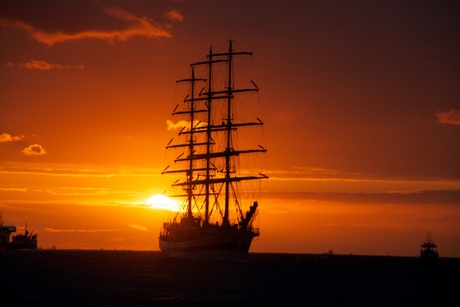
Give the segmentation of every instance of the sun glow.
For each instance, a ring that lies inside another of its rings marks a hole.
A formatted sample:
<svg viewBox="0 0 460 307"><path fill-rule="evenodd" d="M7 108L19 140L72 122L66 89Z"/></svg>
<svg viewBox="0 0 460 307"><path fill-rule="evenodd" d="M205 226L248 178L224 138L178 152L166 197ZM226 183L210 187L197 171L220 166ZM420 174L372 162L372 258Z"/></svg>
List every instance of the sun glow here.
<svg viewBox="0 0 460 307"><path fill-rule="evenodd" d="M180 205L177 201L170 198L162 194L155 194L148 199L146 203L147 204L153 209L164 209L176 212L180 210Z"/></svg>

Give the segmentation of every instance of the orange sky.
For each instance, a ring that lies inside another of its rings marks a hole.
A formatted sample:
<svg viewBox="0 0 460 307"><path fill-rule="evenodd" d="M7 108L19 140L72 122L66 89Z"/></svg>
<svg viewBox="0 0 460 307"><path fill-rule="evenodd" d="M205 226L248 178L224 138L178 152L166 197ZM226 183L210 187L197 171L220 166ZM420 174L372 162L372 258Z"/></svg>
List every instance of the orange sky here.
<svg viewBox="0 0 460 307"><path fill-rule="evenodd" d="M331 1L231 1L88 1L1 1L0 11L0 209L7 224L27 225L39 235L39 245L46 248L158 249L157 236L167 212L151 209L144 203L152 195L170 191L169 180L159 174L168 163L165 147L170 138L166 122L179 98L175 81L188 76L189 63L202 60L212 44L216 50L225 50L229 38L235 39L235 49L254 52L254 79L260 89L261 118L265 121L263 146L268 149L265 172L271 179L262 183L259 218L261 236L252 246L251 251L320 253L332 249L337 253L415 256L429 229L438 245L441 256L460 257L460 57L460 5L455 1L384 1L380 3Z"/></svg>

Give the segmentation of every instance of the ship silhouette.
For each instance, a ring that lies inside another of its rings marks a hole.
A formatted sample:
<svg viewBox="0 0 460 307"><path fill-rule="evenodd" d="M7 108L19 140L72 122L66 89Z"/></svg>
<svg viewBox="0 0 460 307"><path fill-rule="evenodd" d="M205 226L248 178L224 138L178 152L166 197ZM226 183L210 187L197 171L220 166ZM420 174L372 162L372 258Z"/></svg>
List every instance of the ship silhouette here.
<svg viewBox="0 0 460 307"><path fill-rule="evenodd" d="M235 260L245 259L251 246L252 240L260 234L259 229L252 226L260 204L257 199L249 200L245 205L240 199L239 183L250 181L261 180L269 177L259 172L251 173L241 169L241 158L266 153L266 149L260 145L249 148L239 148L238 134L264 124L257 116L252 120L239 121L237 108L241 97L260 91L254 81L250 80L247 87L236 87L234 81L234 62L239 58L252 56L252 52L237 52L233 50L233 41L230 40L227 52L215 53L211 47L205 61L191 63L191 77L177 82L189 84L189 92L182 104L174 109L173 115L185 118L186 123L178 134L181 141L176 142L171 140L167 146L169 150L179 150L180 154L174 161L174 168L166 167L162 174L180 175L177 181L171 185L182 189L177 196L184 200L184 209L164 224L159 236L159 247L166 256L181 258ZM200 68L206 72L204 77L198 76L195 71ZM215 77L221 77L220 83Z"/></svg>
<svg viewBox="0 0 460 307"><path fill-rule="evenodd" d="M435 259L439 258L439 254L437 250L437 246L435 242L432 240L431 233L432 232L428 231L426 236L426 240L421 244L420 257L423 259Z"/></svg>

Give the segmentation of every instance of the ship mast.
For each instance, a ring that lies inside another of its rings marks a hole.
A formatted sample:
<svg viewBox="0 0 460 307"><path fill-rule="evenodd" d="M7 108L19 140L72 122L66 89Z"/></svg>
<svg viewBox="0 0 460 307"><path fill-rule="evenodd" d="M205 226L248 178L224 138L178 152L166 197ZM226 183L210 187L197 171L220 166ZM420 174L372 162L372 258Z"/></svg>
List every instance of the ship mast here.
<svg viewBox="0 0 460 307"><path fill-rule="evenodd" d="M207 144L206 151L207 155L206 162L206 173L205 196L205 218L204 223L207 224L209 223L209 216L210 200L209 198L210 194L210 190L211 182L210 184L211 173L210 175L211 162L209 157L211 152L211 145L212 139L211 135L212 115L212 93L211 95L212 89L212 72L213 56L212 45L209 51L208 60L209 58L208 69L208 82L207 105L208 112L207 115L207 124L208 122L206 133Z"/></svg>
<svg viewBox="0 0 460 307"><path fill-rule="evenodd" d="M195 113L194 115L195 108L195 104L194 100L195 96L195 74L193 66L191 69L191 79L187 80L190 84L191 88L191 92L190 113L190 125L189 130L190 128L189 143L189 156L191 157L194 152L194 129ZM192 211L193 191L192 185L186 185L187 201L187 217L193 217ZM187 182L191 182L193 179L193 159L189 159L189 170L186 175L187 177Z"/></svg>
<svg viewBox="0 0 460 307"><path fill-rule="evenodd" d="M194 176L194 171L199 169L195 169L194 162L195 147L204 144L195 142L197 130L195 120L195 113L206 112L208 111L204 109L197 109L195 104L200 99L196 97L195 91L196 83L199 81L206 81L206 79L196 78L194 68L195 67L191 66L191 78L178 80L177 83L181 83L186 82L190 84L190 94L186 96L183 102L190 104L188 110L182 111L176 111L177 106L172 115L186 114L189 115L190 121L189 126L187 131L184 131L185 127L179 133L179 135L184 134L188 135L188 139L185 143L176 145L169 145L165 148L184 147L188 147L188 155L187 159L189 163L188 167L184 169L168 171L166 169L170 167L168 166L161 174L170 173L178 173L182 172L186 174L186 184L183 186L186 193L187 201L187 211L186 215L189 219L193 217L192 206L193 208L193 192L194 186L193 182ZM183 154L183 153L175 160L178 161Z"/></svg>
<svg viewBox="0 0 460 307"><path fill-rule="evenodd" d="M241 151L235 151L232 144L232 130L236 130L237 126L256 125L262 125L262 122L237 124L233 123L232 112L232 104L234 97L234 93L241 92L254 92L258 91L258 87L251 89L234 89L233 84L233 60L234 56L243 55L252 55L252 52L234 52L233 47L233 40L229 40L229 47L227 53L214 54L218 57L226 57L228 67L227 84L226 89L222 92L214 92L218 95L224 94L226 96L227 110L225 126L224 128L226 136L226 147L224 152L225 162L225 181L224 179L225 187L225 199L224 208L223 225L229 225L229 215L230 193L231 185L233 181L267 178L266 176L261 174L261 176L241 177L231 177L233 167L231 157L238 155L241 153L260 152L265 152L265 149L260 149Z"/></svg>
<svg viewBox="0 0 460 307"><path fill-rule="evenodd" d="M194 67L200 65L207 65L207 92L203 93L204 98L196 98L200 100L204 99L206 103L207 117L207 125L205 130L206 136L206 148L205 159L206 163L205 182L204 181L205 191L204 195L205 197L205 211L204 224L208 224L210 216L210 199L212 182L211 177L211 170L215 169L211 165L211 157L212 149L211 147L214 143L212 136L213 119L212 114L213 108L213 94L212 90L213 86L213 63L226 62L226 60L219 59L215 60L213 57L213 51L211 45L209 52L207 61L193 63L191 66Z"/></svg>
<svg viewBox="0 0 460 307"><path fill-rule="evenodd" d="M226 169L225 176L226 180L225 185L225 208L223 222L224 224L228 224L229 208L230 179L231 167L230 153L232 142L232 137L231 133L232 125L232 115L231 111L232 103L232 67L232 59L233 55L232 40L229 40L228 61L228 74L227 97L227 113L226 128L227 142L225 160Z"/></svg>

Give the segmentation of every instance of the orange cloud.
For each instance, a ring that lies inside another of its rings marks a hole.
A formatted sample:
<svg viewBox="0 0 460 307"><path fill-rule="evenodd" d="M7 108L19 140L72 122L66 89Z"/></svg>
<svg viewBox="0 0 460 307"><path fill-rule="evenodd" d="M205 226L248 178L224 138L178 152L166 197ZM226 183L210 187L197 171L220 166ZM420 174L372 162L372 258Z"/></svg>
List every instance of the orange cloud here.
<svg viewBox="0 0 460 307"><path fill-rule="evenodd" d="M184 18L182 14L177 10L174 10L174 9L165 13L166 18L171 21L182 21Z"/></svg>
<svg viewBox="0 0 460 307"><path fill-rule="evenodd" d="M172 130L181 129L185 127L189 127L190 125L190 121L181 120L176 123L170 120L167 120L166 122L167 126L167 130ZM195 127L202 127L206 125L207 124L196 120L194 122Z"/></svg>
<svg viewBox="0 0 460 307"><path fill-rule="evenodd" d="M42 165L34 163L32 164L14 163L10 162L8 163L4 162L0 168L0 174L25 174L36 175L69 177L94 178L107 178L119 176L140 177L149 177L153 174L160 176L161 169L152 168L127 170L120 171L120 169L112 169L112 170L105 168L101 169L91 168L95 166L88 166L82 167L82 165L62 164L57 164L53 163L52 166L47 164Z"/></svg>
<svg viewBox="0 0 460 307"><path fill-rule="evenodd" d="M456 125L460 126L460 109L452 109L450 110L445 112L441 112L437 111L436 112L437 119L439 123L444 124Z"/></svg>
<svg viewBox="0 0 460 307"><path fill-rule="evenodd" d="M113 232L117 230L109 229L59 229L49 228L45 228L45 231L49 232L58 233L90 233L109 232Z"/></svg>
<svg viewBox="0 0 460 307"><path fill-rule="evenodd" d="M182 128L187 126L189 124L186 121L182 120L175 123L173 121L169 120L166 121L167 126L167 130L171 130L182 129Z"/></svg>
<svg viewBox="0 0 460 307"><path fill-rule="evenodd" d="M82 65L76 65L70 66L72 65L67 65L55 64L49 63L43 60L30 60L32 61L24 62L17 65L21 68L28 69L46 70L59 69L73 69L71 68L78 69L82 69L85 67Z"/></svg>
<svg viewBox="0 0 460 307"><path fill-rule="evenodd" d="M12 142L19 141L24 139L24 136L22 135L14 136L8 133L3 133L1 134L0 135L0 143L5 142Z"/></svg>
<svg viewBox="0 0 460 307"><path fill-rule="evenodd" d="M74 40L79 40L88 38L105 40L109 42L120 41L124 42L133 37L140 36L151 38L156 37L171 37L171 34L164 29L161 25L150 18L146 17L139 17L130 12L118 7L111 7L99 6L105 16L113 17L112 23L118 23L117 27L108 27L104 28L100 26L92 25L78 29L65 30L59 29L48 29L44 30L26 21L15 19L8 19L4 18L0 20L0 25L8 25L22 29L29 33L30 36L37 41L51 46L57 43ZM121 22L122 26L118 26Z"/></svg>
<svg viewBox="0 0 460 307"><path fill-rule="evenodd" d="M129 224L130 227L136 230L144 231L148 231L147 227L138 225L136 224Z"/></svg>
<svg viewBox="0 0 460 307"><path fill-rule="evenodd" d="M22 150L22 153L28 156L44 155L48 153L46 151L41 145L37 144L32 144L34 145L30 145Z"/></svg>

